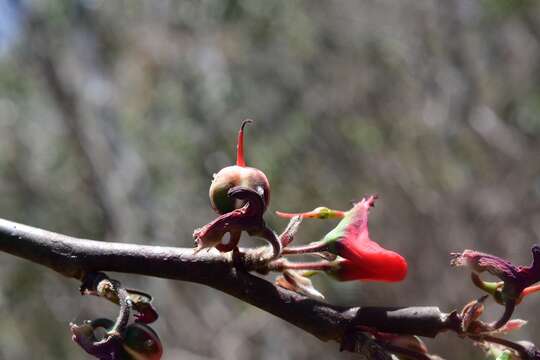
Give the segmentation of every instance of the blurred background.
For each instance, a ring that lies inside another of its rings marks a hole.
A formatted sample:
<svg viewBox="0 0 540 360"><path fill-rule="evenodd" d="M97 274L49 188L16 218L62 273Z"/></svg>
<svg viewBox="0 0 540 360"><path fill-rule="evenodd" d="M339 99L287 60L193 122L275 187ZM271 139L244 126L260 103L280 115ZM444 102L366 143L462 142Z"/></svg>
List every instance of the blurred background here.
<svg viewBox="0 0 540 360"><path fill-rule="evenodd" d="M493 253L523 264L530 262L530 247L540 236L540 2L520 0L464 0L266 1L262 0L182 1L74 1L0 0L0 217L79 237L156 245L192 247L192 230L214 219L207 193L213 173L235 161L235 135L243 118L257 120L246 131L247 163L265 171L272 185L272 199L266 219L278 232L287 224L272 211L303 211L322 205L344 210L364 195L375 192L381 196L370 218L372 239L407 256L411 272L403 283L336 283L323 276L314 281L332 303L347 305L437 305L447 312L478 296L464 269L450 269L448 252L470 248ZM165 345L165 359L353 359L353 355L337 352L338 344L324 343L279 319L221 293L199 285L133 276L117 276L126 285L152 293L162 318L154 325ZM8 255L0 255L0 359L91 359L70 341L68 322L114 315L115 307L102 301L78 296L78 283ZM450 359L481 359L481 352L451 333L427 342L432 351ZM516 316L530 320L513 338L540 341L537 299L531 298L520 304ZM304 221L296 242L319 240L336 223ZM503 308L489 305L487 319L494 320Z"/></svg>

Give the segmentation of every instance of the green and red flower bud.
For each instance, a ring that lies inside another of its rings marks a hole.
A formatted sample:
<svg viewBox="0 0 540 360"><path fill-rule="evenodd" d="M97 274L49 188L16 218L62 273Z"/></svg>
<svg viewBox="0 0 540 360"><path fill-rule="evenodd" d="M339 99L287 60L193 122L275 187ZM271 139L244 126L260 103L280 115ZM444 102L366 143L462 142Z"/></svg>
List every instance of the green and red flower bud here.
<svg viewBox="0 0 540 360"><path fill-rule="evenodd" d="M370 238L368 227L368 217L370 208L374 206L375 196L365 198L348 211L337 226L320 241L326 245L328 251L344 258L339 264L339 269L332 275L342 280L402 281L407 273L408 266L406 261L400 254L384 248Z"/></svg>
<svg viewBox="0 0 540 360"><path fill-rule="evenodd" d="M406 260L398 253L384 248L370 238L368 227L368 217L370 208L374 205L375 196L371 196L355 204L353 208L345 213L338 225L321 240L302 247L284 249L283 254L298 254L328 252L341 257L333 262L334 266L327 272L342 281L355 280L389 281L394 282L403 280L406 276L408 267Z"/></svg>
<svg viewBox="0 0 540 360"><path fill-rule="evenodd" d="M263 197L266 209L270 200L270 186L266 175L258 169L251 167L247 167L244 158L244 147L243 134L245 125L253 121L248 119L243 122L238 134L237 153L237 158L236 165L226 167L215 174L209 190L209 195L212 207L218 214L225 214L241 207L245 204L240 200L229 197L228 193L231 188L240 186L252 189Z"/></svg>
<svg viewBox="0 0 540 360"><path fill-rule="evenodd" d="M359 202L348 212L335 229L330 232L322 241L328 243L328 251L347 259L341 263L340 270L335 274L345 279L353 280L398 281L403 280L407 274L407 263L403 257L395 252L384 248L370 238L368 227L368 218L369 210L375 203L375 196L372 196Z"/></svg>

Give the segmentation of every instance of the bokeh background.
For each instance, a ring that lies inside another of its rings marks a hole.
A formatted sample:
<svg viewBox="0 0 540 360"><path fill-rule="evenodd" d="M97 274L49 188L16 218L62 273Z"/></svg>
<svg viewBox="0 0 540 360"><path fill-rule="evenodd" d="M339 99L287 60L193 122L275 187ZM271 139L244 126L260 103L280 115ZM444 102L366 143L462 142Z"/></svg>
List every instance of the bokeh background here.
<svg viewBox="0 0 540 360"><path fill-rule="evenodd" d="M411 266L407 280L398 284L362 283L335 283L323 277L314 281L331 302L346 305L438 305L444 310L456 309L479 295L468 279L466 270L449 268L449 252L469 248L490 252L524 264L530 262L530 247L540 236L540 2L520 0L459 0L267 1L263 0L181 1L40 1L0 0L0 217L80 237L155 245L192 246L191 230L214 218L207 195L211 175L234 161L236 131L244 117L257 120L246 131L247 162L265 171L273 187L267 222L280 231L287 223L272 214L274 210L301 211L323 205L344 210L365 194L376 192L381 196L371 216L371 236L385 246L405 254ZM162 317L155 325L166 347L165 359L352 359L353 355L337 352L338 344L321 342L281 320L219 292L199 285L132 276L118 276L126 285L151 292ZM114 315L114 306L78 295L78 284L40 267L7 255L0 255L0 359L89 359L70 339L68 321ZM431 350L450 359L480 359L482 352L450 333L428 341ZM531 298L520 306L516 315L531 321L513 337L539 342L538 299ZM304 222L297 242L317 240L333 227L331 222ZM489 305L487 319L496 319L502 308Z"/></svg>

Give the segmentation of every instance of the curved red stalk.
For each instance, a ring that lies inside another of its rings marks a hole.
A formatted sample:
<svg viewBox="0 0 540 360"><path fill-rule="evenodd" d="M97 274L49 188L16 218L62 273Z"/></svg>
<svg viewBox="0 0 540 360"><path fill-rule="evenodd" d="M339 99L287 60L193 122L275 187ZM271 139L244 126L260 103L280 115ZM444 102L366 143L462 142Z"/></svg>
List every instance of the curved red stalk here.
<svg viewBox="0 0 540 360"><path fill-rule="evenodd" d="M333 270L336 266L332 263L328 261L308 262L290 262L286 261L282 263L282 269L293 270L303 270L324 271L328 271Z"/></svg>
<svg viewBox="0 0 540 360"><path fill-rule="evenodd" d="M280 217L285 218L291 219L292 218L296 216L300 216L301 218L305 218L305 214L308 214L306 213L289 213L277 211L275 211L275 214Z"/></svg>
<svg viewBox="0 0 540 360"><path fill-rule="evenodd" d="M245 119L242 123L241 127L238 133L237 144L237 158L236 165L241 167L245 167L246 165L244 157L244 128L246 124L251 123L254 121L250 119Z"/></svg>
<svg viewBox="0 0 540 360"><path fill-rule="evenodd" d="M284 248L282 254L285 255L297 255L310 254L314 253L327 251L327 244L323 243L319 241L320 242L316 242L301 246L293 247L288 247Z"/></svg>

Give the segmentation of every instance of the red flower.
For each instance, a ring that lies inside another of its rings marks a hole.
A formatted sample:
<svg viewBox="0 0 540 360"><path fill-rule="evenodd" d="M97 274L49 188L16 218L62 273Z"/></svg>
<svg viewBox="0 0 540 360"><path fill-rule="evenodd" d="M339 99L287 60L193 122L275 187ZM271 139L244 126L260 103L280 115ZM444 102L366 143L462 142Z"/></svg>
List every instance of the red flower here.
<svg viewBox="0 0 540 360"><path fill-rule="evenodd" d="M356 204L345 216L335 229L325 236L322 241L328 243L329 251L345 259L338 260L339 268L333 273L337 278L344 281L351 280L366 280L395 282L403 280L407 273L408 266L406 260L396 252L388 250L371 240L368 229L368 221L369 209L374 206L375 196L370 196Z"/></svg>
<svg viewBox="0 0 540 360"><path fill-rule="evenodd" d="M331 218L342 218L337 226L325 236L322 240L299 247L286 247L283 252L285 255L317 253L323 254L328 252L339 256L336 260L325 265L315 264L305 268L313 270L318 268L329 273L339 280L345 281L352 280L366 280L395 282L403 280L407 273L408 266L406 261L400 254L384 248L370 238L368 227L368 217L370 208L374 206L376 196L372 196L363 199L348 211L339 211L321 207L306 213L284 213L278 212L279 216L289 218L293 217L326 219ZM294 268L301 268L304 264Z"/></svg>

